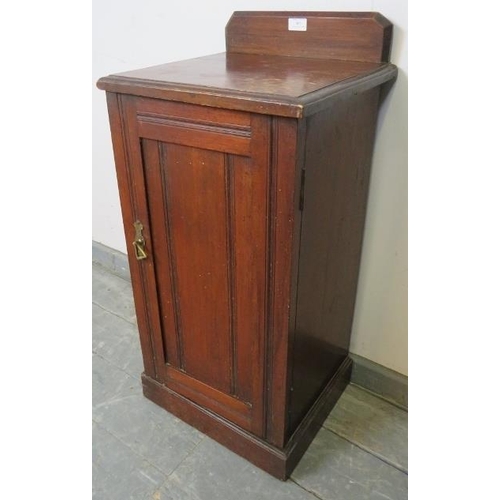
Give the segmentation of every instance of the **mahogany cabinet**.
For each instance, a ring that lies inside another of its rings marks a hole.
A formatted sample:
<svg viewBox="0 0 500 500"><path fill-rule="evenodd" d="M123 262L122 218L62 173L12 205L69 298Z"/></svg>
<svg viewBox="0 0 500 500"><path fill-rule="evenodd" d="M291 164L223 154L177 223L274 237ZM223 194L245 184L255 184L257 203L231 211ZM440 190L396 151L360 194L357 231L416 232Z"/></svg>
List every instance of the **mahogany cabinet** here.
<svg viewBox="0 0 500 500"><path fill-rule="evenodd" d="M372 154L381 89L396 76L396 67L388 62L393 25L378 13L283 12L235 12L226 26L226 52L101 78L97 86L106 91L121 202L144 365L143 384L145 396L276 477L286 480L349 381L351 364L348 353L362 243Z"/></svg>

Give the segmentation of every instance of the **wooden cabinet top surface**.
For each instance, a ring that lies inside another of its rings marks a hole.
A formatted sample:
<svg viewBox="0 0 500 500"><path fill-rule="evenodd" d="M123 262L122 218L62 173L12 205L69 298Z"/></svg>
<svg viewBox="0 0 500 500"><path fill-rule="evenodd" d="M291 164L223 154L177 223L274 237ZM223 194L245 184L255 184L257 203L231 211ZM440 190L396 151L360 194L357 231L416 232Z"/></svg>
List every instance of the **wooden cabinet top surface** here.
<svg viewBox="0 0 500 500"><path fill-rule="evenodd" d="M397 70L395 66L387 62L389 50L387 31L392 27L381 15L374 13L320 13L282 12L275 13L241 12L233 15L226 28L226 52L122 73L102 78L98 83L99 88L109 91L217 107L299 118L317 111L344 92L359 92L380 84L395 77ZM289 19L307 19L307 31L290 31L288 26Z"/></svg>

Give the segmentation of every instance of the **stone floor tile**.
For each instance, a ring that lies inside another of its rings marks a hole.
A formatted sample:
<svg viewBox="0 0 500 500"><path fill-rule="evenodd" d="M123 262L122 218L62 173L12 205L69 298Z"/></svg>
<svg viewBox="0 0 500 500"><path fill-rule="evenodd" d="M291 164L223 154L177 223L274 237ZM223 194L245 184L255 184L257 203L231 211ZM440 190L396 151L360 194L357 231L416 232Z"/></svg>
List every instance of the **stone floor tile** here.
<svg viewBox="0 0 500 500"><path fill-rule="evenodd" d="M203 434L145 398L142 394L136 394L110 400L94 408L93 416L94 420L128 446L138 455L144 458L157 467L166 474L170 474L203 438Z"/></svg>
<svg viewBox="0 0 500 500"><path fill-rule="evenodd" d="M324 423L324 427L347 439L379 457L403 471L408 471L408 448L407 444L408 426L408 416L407 412L356 386L349 385L344 392L337 404Z"/></svg>
<svg viewBox="0 0 500 500"><path fill-rule="evenodd" d="M93 424L93 499L98 500L136 500L148 497L164 483L166 476L145 460L137 455L119 440L98 425Z"/></svg>
<svg viewBox="0 0 500 500"><path fill-rule="evenodd" d="M92 497L97 500L105 498L106 494L106 490L111 488L107 484L109 480L108 475L102 467L92 462Z"/></svg>
<svg viewBox="0 0 500 500"><path fill-rule="evenodd" d="M138 331L136 326L93 303L92 313L93 327L93 352L101 356L126 372L134 378L140 378L143 368L143 362L140 349L139 336Z"/></svg>
<svg viewBox="0 0 500 500"><path fill-rule="evenodd" d="M92 294L94 303L132 323L135 323L135 311L133 299L131 283L114 275L97 264L93 264Z"/></svg>
<svg viewBox="0 0 500 500"><path fill-rule="evenodd" d="M92 390L93 408L95 409L104 404L109 403L115 400L133 395L138 395L142 393L141 385L139 380L132 377L108 361L97 354L93 354L92 359Z"/></svg>
<svg viewBox="0 0 500 500"><path fill-rule="evenodd" d="M170 475L161 489L152 496L152 500L297 500L317 500L315 497L291 481L283 482L274 478L233 453L209 438L205 438L189 457Z"/></svg>
<svg viewBox="0 0 500 500"><path fill-rule="evenodd" d="M380 460L330 431L322 427L292 475L292 479L309 491L324 500L407 500L407 484L408 476L404 473Z"/></svg>

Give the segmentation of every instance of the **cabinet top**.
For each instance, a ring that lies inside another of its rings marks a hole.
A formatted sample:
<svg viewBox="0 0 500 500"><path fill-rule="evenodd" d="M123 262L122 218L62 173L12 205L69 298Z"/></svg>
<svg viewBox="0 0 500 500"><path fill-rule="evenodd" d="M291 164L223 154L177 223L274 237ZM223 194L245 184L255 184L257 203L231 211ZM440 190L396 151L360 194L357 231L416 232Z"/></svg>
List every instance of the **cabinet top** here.
<svg viewBox="0 0 500 500"><path fill-rule="evenodd" d="M227 52L108 76L100 79L96 86L107 91L260 113L299 118L318 111L346 93L358 93L395 78L397 71L396 67L388 62L392 30L392 25L378 13L270 12L235 12L226 27L226 46Z"/></svg>

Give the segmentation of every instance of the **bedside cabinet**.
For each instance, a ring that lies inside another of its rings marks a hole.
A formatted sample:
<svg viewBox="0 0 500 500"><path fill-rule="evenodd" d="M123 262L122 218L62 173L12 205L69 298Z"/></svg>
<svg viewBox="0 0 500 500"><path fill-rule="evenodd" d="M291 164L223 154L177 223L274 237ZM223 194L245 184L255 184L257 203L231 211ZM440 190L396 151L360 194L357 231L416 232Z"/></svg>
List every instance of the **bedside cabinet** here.
<svg viewBox="0 0 500 500"><path fill-rule="evenodd" d="M144 366L143 386L146 397L276 477L286 480L349 381L351 364L348 353L357 284L375 130L382 86L396 77L397 68L388 62L393 26L378 13L283 12L235 12L226 26L226 52L100 78L98 87L106 91L121 202Z"/></svg>

